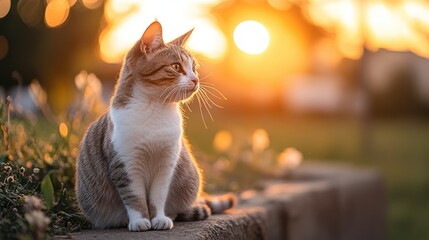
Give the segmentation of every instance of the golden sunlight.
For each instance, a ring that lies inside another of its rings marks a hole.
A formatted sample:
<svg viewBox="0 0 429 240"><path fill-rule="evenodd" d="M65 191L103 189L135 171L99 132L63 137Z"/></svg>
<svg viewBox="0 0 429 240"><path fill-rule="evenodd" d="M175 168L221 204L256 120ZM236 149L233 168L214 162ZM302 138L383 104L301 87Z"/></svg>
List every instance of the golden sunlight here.
<svg viewBox="0 0 429 240"><path fill-rule="evenodd" d="M357 59L361 57L364 43L370 50L376 50L380 48L396 51L412 51L417 54L424 57L429 57L429 44L427 44L427 34L429 34L429 3L424 1L398 1L388 4L382 1L352 1L348 0L336 1L325 1L311 0L305 9L308 17L312 22L336 34L337 47L343 56L353 59Z"/></svg>
<svg viewBox="0 0 429 240"><path fill-rule="evenodd" d="M226 50L226 41L225 37L215 24L214 18L209 10L221 0L201 0L173 1L161 0L157 1L141 0L106 0L104 9L106 24L99 37L99 49L101 57L105 62L112 63L117 63L121 62L126 52L141 36L147 26L156 19L163 25L163 29L164 39L168 42L195 27L194 31L191 36L187 45L190 50L200 53L209 58L215 60L222 59Z"/></svg>
<svg viewBox="0 0 429 240"><path fill-rule="evenodd" d="M256 21L251 20L247 20L242 22L238 24L234 31L234 41L238 48L244 52L250 54L259 54L265 51L269 44L270 37L268 32L264 25Z"/></svg>

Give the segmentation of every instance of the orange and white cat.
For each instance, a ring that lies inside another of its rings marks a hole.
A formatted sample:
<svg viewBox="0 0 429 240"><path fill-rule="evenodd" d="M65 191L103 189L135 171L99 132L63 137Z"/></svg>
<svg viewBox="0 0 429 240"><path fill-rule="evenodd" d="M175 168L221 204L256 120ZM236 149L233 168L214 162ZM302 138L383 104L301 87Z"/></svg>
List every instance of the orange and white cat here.
<svg viewBox="0 0 429 240"><path fill-rule="evenodd" d="M206 199L199 197L202 190L201 174L183 134L182 113L178 104L189 99L201 88L196 69L196 61L182 46L191 34L192 30L168 43L163 42L161 23L155 21L146 30L139 41L129 51L124 61L109 110L90 126L81 144L77 163L76 186L78 203L85 216L98 228L128 226L129 231L143 231L151 229L172 229L174 220L204 220L212 213L218 213L232 207L235 200L232 195L225 195L221 197Z"/></svg>

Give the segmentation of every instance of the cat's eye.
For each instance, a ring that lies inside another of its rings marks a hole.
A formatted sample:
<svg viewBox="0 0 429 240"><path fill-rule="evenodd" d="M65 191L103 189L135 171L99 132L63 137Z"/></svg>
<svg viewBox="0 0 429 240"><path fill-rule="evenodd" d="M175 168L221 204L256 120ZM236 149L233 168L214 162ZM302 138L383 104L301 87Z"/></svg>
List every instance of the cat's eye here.
<svg viewBox="0 0 429 240"><path fill-rule="evenodd" d="M196 73L197 69L199 66L196 62L193 62L192 69L193 72Z"/></svg>
<svg viewBox="0 0 429 240"><path fill-rule="evenodd" d="M180 73L184 73L182 66L178 63L175 63L171 64L171 66L175 71Z"/></svg>

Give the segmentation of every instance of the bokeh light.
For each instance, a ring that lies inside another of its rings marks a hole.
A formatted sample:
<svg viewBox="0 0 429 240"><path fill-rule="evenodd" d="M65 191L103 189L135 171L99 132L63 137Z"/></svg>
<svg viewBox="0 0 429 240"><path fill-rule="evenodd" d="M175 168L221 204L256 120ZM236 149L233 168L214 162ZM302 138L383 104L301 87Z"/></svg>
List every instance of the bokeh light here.
<svg viewBox="0 0 429 240"><path fill-rule="evenodd" d="M69 14L69 8L70 10L69 2L66 0L51 0L46 7L45 12L45 22L48 27L57 27L64 23L67 19Z"/></svg>
<svg viewBox="0 0 429 240"><path fill-rule="evenodd" d="M255 130L252 136L252 147L254 152L261 152L267 148L268 148L270 143L270 139L268 133L265 129L259 129Z"/></svg>
<svg viewBox="0 0 429 240"><path fill-rule="evenodd" d="M293 4L289 1L283 0L267 0L268 4L272 7L278 10L285 10L291 7L292 5Z"/></svg>
<svg viewBox="0 0 429 240"><path fill-rule="evenodd" d="M259 54L263 52L268 47L269 43L269 34L266 28L260 23L256 21L251 20L247 20L242 22L238 24L234 31L234 39L235 43L239 49L246 53L251 54Z"/></svg>
<svg viewBox="0 0 429 240"><path fill-rule="evenodd" d="M101 5L103 1L101 0L82 0L83 5L89 9L93 9L97 8Z"/></svg>
<svg viewBox="0 0 429 240"><path fill-rule="evenodd" d="M21 0L18 2L17 9L18 13L20 16L22 20L27 26L34 27L36 26L43 20L45 7L44 9L45 4L44 0Z"/></svg>
<svg viewBox="0 0 429 240"><path fill-rule="evenodd" d="M335 32L338 48L343 55L348 58L357 59L361 57L364 43L371 50L375 51L381 48L397 51L412 51L417 54L424 57L429 57L429 44L427 44L427 35L429 31L429 2L425 1L394 1L390 4L380 1L325 1L311 0L304 9L309 19L315 24L331 32Z"/></svg>
<svg viewBox="0 0 429 240"><path fill-rule="evenodd" d="M60 123L59 128L59 132L62 137L65 138L68 136L68 131L69 133L67 125L64 123Z"/></svg>
<svg viewBox="0 0 429 240"><path fill-rule="evenodd" d="M300 165L302 161L303 157L302 153L296 149L291 147L286 149L278 156L277 160L277 164L278 164L280 168L285 169L291 170L294 169Z"/></svg>
<svg viewBox="0 0 429 240"><path fill-rule="evenodd" d="M9 0L0 0L0 18L4 18L8 13L10 9L11 5L11 1Z"/></svg>
<svg viewBox="0 0 429 240"><path fill-rule="evenodd" d="M75 5L77 1L78 0L68 0L69 6L71 7Z"/></svg>
<svg viewBox="0 0 429 240"><path fill-rule="evenodd" d="M216 134L213 141L214 148L218 151L223 152L227 150L231 147L233 138L231 133L230 132L225 130L222 130L217 133Z"/></svg>

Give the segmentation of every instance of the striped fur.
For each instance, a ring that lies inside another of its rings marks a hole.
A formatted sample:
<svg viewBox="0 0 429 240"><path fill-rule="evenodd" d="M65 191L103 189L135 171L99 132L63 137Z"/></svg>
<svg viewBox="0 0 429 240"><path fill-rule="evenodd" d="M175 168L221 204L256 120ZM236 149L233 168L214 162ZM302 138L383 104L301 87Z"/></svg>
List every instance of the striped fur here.
<svg viewBox="0 0 429 240"><path fill-rule="evenodd" d="M185 212L179 213L176 219L178 221L194 221L203 220L207 218L212 214L216 214L221 213L228 209L233 208L236 204L237 200L234 194L229 193L224 195L218 196L205 196L200 198L189 210Z"/></svg>
<svg viewBox="0 0 429 240"><path fill-rule="evenodd" d="M205 204L194 204L188 211L184 212L178 214L175 220L180 221L193 221L204 220L208 218L212 213L210 208Z"/></svg>
<svg viewBox="0 0 429 240"><path fill-rule="evenodd" d="M207 218L212 213L217 213L233 206L233 197L205 197L198 201L201 191L201 174L183 134L182 119L179 102L192 98L199 88L199 80L195 71L195 60L182 46L192 31L166 44L162 41L162 27L157 21L150 25L141 38L129 52L126 57L111 102L110 109L89 127L82 141L77 162L76 189L79 206L88 219L98 228L104 228L128 226L129 231L143 231L151 229L169 229L173 227L173 220L201 220Z"/></svg>

